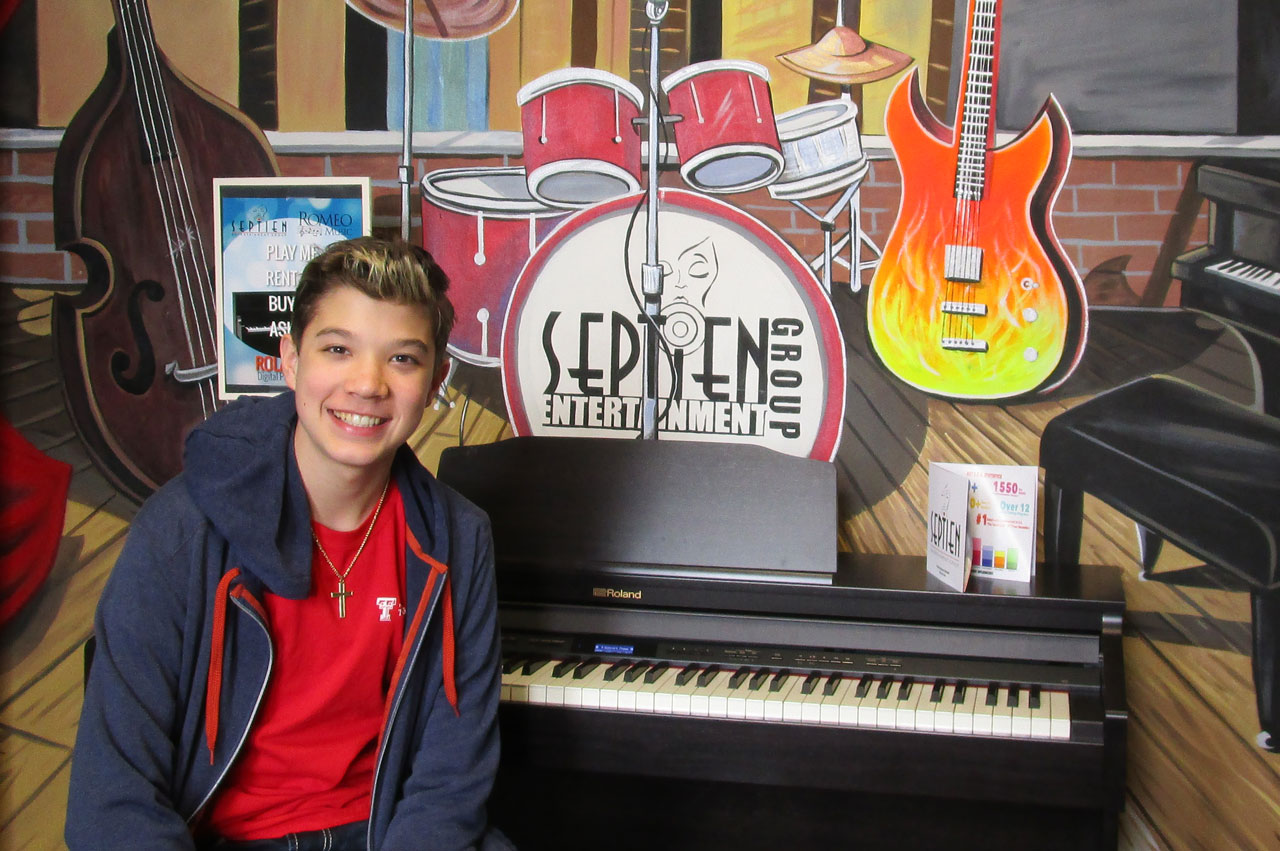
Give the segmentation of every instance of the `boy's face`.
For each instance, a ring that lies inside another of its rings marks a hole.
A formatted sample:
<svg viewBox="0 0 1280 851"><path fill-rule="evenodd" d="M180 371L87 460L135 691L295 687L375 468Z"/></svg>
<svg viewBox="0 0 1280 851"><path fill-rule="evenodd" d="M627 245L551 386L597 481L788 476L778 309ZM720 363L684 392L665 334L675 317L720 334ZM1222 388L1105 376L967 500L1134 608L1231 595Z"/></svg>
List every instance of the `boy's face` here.
<svg viewBox="0 0 1280 851"><path fill-rule="evenodd" d="M425 409L447 371L447 361L436 367L433 320L426 307L375 300L349 286L339 285L320 298L313 317L297 344L289 335L281 339L281 354L286 384L295 391L298 422L294 448L304 477L388 467L394 453L418 426Z"/></svg>

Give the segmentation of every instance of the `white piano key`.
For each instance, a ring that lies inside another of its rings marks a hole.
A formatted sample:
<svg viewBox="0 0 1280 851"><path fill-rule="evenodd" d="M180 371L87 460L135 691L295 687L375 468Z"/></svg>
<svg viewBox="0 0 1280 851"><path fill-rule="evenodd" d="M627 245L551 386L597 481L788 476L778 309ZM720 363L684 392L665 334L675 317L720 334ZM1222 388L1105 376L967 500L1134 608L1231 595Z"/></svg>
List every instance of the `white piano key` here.
<svg viewBox="0 0 1280 851"><path fill-rule="evenodd" d="M660 714L675 714L675 694L679 687L677 682L683 672L683 668L674 667L669 670L670 677L665 674L655 683L656 687L654 691L654 712ZM687 702L686 711L682 714L687 714Z"/></svg>
<svg viewBox="0 0 1280 851"><path fill-rule="evenodd" d="M1029 689L1023 687L1018 689L1018 705L1012 708L1011 729L1012 736L1016 738L1031 738L1031 714Z"/></svg>
<svg viewBox="0 0 1280 851"><path fill-rule="evenodd" d="M694 683L694 688L690 695L690 705L689 714L701 717L708 717L710 713L709 707L710 695L714 690L715 680L721 671L715 666L710 666L697 674Z"/></svg>
<svg viewBox="0 0 1280 851"><path fill-rule="evenodd" d="M749 694L750 674L743 677L731 676L727 687L729 691L726 702L726 717L745 720L747 699ZM733 682L737 679L736 686Z"/></svg>
<svg viewBox="0 0 1280 851"><path fill-rule="evenodd" d="M501 676L501 688L500 699L509 702L528 702L528 675L524 674L525 663L521 663L508 672L504 670ZM515 660L510 660L513 664Z"/></svg>
<svg viewBox="0 0 1280 851"><path fill-rule="evenodd" d="M1051 712L1048 692L1041 690L1040 694L1039 705L1031 708L1030 727L1030 737L1046 739L1051 737Z"/></svg>
<svg viewBox="0 0 1280 851"><path fill-rule="evenodd" d="M803 693L803 682L801 689L801 723L816 724L820 722L821 709L824 699L824 691L829 677L816 673L812 678L813 685L807 695Z"/></svg>
<svg viewBox="0 0 1280 851"><path fill-rule="evenodd" d="M914 730L929 732L934 730L934 720L936 708L936 703L933 698L937 684L933 681L924 681L917 684L920 693L917 697L915 708L914 725ZM936 690L939 700L944 689L939 685Z"/></svg>
<svg viewBox="0 0 1280 851"><path fill-rule="evenodd" d="M762 672L753 675L748 680L746 697L744 707L744 717L748 720L765 720L765 700L769 693L769 685L772 672Z"/></svg>
<svg viewBox="0 0 1280 851"><path fill-rule="evenodd" d="M717 673L708 686L701 690L706 693L695 695L693 706L693 714L704 715L710 717L723 718L728 717L728 697L730 692L728 684L733 675L732 671L722 670ZM705 711L698 711L705 700Z"/></svg>
<svg viewBox="0 0 1280 851"><path fill-rule="evenodd" d="M1071 725L1068 693L1064 691L1050 691L1043 693L1048 696L1050 707L1050 736L1055 739L1069 739Z"/></svg>
<svg viewBox="0 0 1280 851"><path fill-rule="evenodd" d="M637 705L637 696L644 683L643 673L648 669L650 663L643 661L638 661L619 678L617 692L617 709L624 711L639 711Z"/></svg>
<svg viewBox="0 0 1280 851"><path fill-rule="evenodd" d="M623 660L609 664L602 673L599 688L599 708L614 710L619 708L620 691L624 684L624 677L626 669L631 665L631 660ZM615 672L611 678L610 672Z"/></svg>
<svg viewBox="0 0 1280 851"><path fill-rule="evenodd" d="M602 686L606 685L604 678L609 667L608 663L602 662L579 680L576 686L580 693L580 704L583 708L596 709L601 708ZM568 703L568 688L566 688L566 703Z"/></svg>
<svg viewBox="0 0 1280 851"><path fill-rule="evenodd" d="M876 727L879 713L879 707L881 700L878 696L878 692L882 678L867 677L862 680L868 687L859 701L857 720L858 726Z"/></svg>
<svg viewBox="0 0 1280 851"><path fill-rule="evenodd" d="M917 680L908 678L900 683L895 698L895 718L894 725L895 729L912 730L916 729L916 706L920 699L924 684Z"/></svg>
<svg viewBox="0 0 1280 851"><path fill-rule="evenodd" d="M839 722L841 726L856 726L862 724L860 716L861 708L864 698L860 693L866 678L856 677L848 679L848 690L843 692L839 707Z"/></svg>
<svg viewBox="0 0 1280 851"><path fill-rule="evenodd" d="M897 710L896 701L898 690L901 685L901 680L891 678L885 681L889 684L889 689L885 689L882 683L878 685L875 693L878 699L875 720L875 727L890 729L896 728L896 720Z"/></svg>
<svg viewBox="0 0 1280 851"><path fill-rule="evenodd" d="M657 713L656 700L658 693L673 681L679 669L669 667L662 670L658 676L650 682L650 676L651 670L643 676L643 684L636 694L636 711Z"/></svg>
<svg viewBox="0 0 1280 851"><path fill-rule="evenodd" d="M1008 687L1000 687L997 702L992 711L992 735L1000 737L1007 737L1012 735L1012 709L1009 705L1009 695L1010 691Z"/></svg>
<svg viewBox="0 0 1280 851"><path fill-rule="evenodd" d="M857 679L845 676L841 679L830 695L824 694L819 716L819 724L835 726L843 723L841 716L843 703L848 695L856 687ZM856 724L856 706L850 714L850 724Z"/></svg>
<svg viewBox="0 0 1280 851"><path fill-rule="evenodd" d="M564 705L565 687L571 683L572 672L576 666L569 661L549 666L550 676L545 683L546 703L553 705Z"/></svg>
<svg viewBox="0 0 1280 851"><path fill-rule="evenodd" d="M933 728L936 732L945 733L954 733L954 719L956 707L955 700L955 684L947 683L944 688L941 699L933 708Z"/></svg>
<svg viewBox="0 0 1280 851"><path fill-rule="evenodd" d="M793 688L798 688L804 677L796 674L789 674L784 677L778 676L772 677L765 687L766 693L764 700L764 721L784 721L784 704L788 695Z"/></svg>
<svg viewBox="0 0 1280 851"><path fill-rule="evenodd" d="M529 690L528 695L530 703L545 704L552 702L550 690L551 684L556 681L553 676L556 663L550 662L540 668L530 677L528 685ZM563 688L558 689L559 695L556 702L562 703Z"/></svg>
<svg viewBox="0 0 1280 851"><path fill-rule="evenodd" d="M964 690L961 702L955 705L953 720L953 729L956 734L967 735L974 734L974 715L977 703L978 689L969 683Z"/></svg>
<svg viewBox="0 0 1280 851"><path fill-rule="evenodd" d="M998 700L998 690L989 689L985 686L977 686L976 690L972 715L972 732L976 735L992 735L993 725L993 714L994 706L988 703L988 697L994 694L994 700Z"/></svg>
<svg viewBox="0 0 1280 851"><path fill-rule="evenodd" d="M702 669L696 666L681 672L670 686L671 704L671 713L679 715L690 715L692 711L692 698L698 687L697 678ZM680 682L682 678L684 682Z"/></svg>

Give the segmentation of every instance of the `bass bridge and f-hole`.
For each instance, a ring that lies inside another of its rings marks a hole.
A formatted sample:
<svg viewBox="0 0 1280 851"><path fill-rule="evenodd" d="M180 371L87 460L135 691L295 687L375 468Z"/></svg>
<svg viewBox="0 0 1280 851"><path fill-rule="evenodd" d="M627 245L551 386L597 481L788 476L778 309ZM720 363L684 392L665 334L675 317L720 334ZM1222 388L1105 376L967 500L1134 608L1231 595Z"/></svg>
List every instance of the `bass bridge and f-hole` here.
<svg viewBox="0 0 1280 851"><path fill-rule="evenodd" d="M137 348L137 363L133 365L129 354L118 349L111 355L110 370L112 378L121 389L130 394L140 396L147 392L155 378L155 353L142 316L140 299L144 298L157 303L165 298L165 290L159 282L152 280L145 280L136 284L128 296L127 314L132 336ZM133 366L134 372L132 376L125 374Z"/></svg>

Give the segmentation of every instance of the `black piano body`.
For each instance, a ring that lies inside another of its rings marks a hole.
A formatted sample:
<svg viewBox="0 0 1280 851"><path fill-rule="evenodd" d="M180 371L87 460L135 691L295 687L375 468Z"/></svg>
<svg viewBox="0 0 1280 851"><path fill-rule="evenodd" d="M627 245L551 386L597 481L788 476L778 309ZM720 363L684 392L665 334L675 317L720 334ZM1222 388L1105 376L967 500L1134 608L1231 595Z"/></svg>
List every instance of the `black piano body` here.
<svg viewBox="0 0 1280 851"><path fill-rule="evenodd" d="M673 442L519 438L493 446L446 450L439 475L491 512L497 545L500 619L503 631L502 761L490 816L522 848L1114 848L1124 798L1126 711L1121 640L1124 605L1117 571L1089 565L1038 573L1031 585L974 580L966 594L952 592L927 575L920 557L840 554L808 571L749 579L722 568L699 573L697 557L682 565L642 563L635 560L554 562L554 538L572 534L572 517L553 516L577 501L599 505L599 495L574 493L598 474L577 475L571 459L583 452L595 472L619 456L621 470L643 458L647 491L633 497L664 500L667 521L697 525L705 520L707 483L764 503L775 486L794 498L752 518L753 540L771 565L774 549L807 546L786 532L793 518L808 531L815 513L835 531L834 485L814 463L748 458L782 466L765 479L730 481L757 464L740 464L744 448L716 445L676 448ZM1012 732L957 732L961 714L933 714L956 695L987 695L1015 716L1043 696L1046 726ZM665 669L660 679L678 693L662 711L617 701L627 674ZM852 700L859 684L867 691L862 720L818 707L823 691ZM767 717L732 711L732 698L758 679ZM1047 726L1049 694L1069 705L1068 726ZM542 460L548 452L568 468L552 480ZM787 703L766 703L770 686L790 687ZM711 459L691 488L689 458ZM505 530L513 526L544 541L514 541ZM779 481L791 474L818 479L809 486ZM698 682L705 680L711 696L698 699ZM879 692L878 710L865 704Z"/></svg>
<svg viewBox="0 0 1280 851"><path fill-rule="evenodd" d="M1239 331L1257 360L1257 380L1262 411L1280 417L1280 166L1268 161L1234 161L1202 163L1196 170L1197 189L1210 203L1209 243L1179 256L1173 263L1173 277L1182 280L1181 306L1208 313Z"/></svg>

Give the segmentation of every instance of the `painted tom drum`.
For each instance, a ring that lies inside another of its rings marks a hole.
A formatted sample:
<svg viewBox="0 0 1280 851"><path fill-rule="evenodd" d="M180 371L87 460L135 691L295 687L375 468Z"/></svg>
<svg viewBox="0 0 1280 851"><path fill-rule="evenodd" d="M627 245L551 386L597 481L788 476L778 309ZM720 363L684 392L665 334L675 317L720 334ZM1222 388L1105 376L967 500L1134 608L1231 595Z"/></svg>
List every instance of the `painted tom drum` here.
<svg viewBox="0 0 1280 851"><path fill-rule="evenodd" d="M449 297L455 308L456 320L449 344L449 352L464 362L479 366L498 367L502 325L516 277L539 243L568 212L546 206L529 195L523 167L478 167L435 170L424 176L421 183L423 244L451 279Z"/></svg>
<svg viewBox="0 0 1280 851"><path fill-rule="evenodd" d="M517 101L521 108L524 161L528 176L528 191L533 197L552 207L580 208L639 189L641 173L640 140L632 121L640 116L643 100L640 90L622 78L601 70L570 67L547 73L518 90Z"/></svg>
<svg viewBox="0 0 1280 851"><path fill-rule="evenodd" d="M777 119L777 128L785 164L781 175L767 190L776 199L799 199L816 197L849 187L865 176L869 163L862 148L856 122L857 106L849 100L834 100L803 106L785 113Z"/></svg>
<svg viewBox="0 0 1280 851"><path fill-rule="evenodd" d="M783 169L783 157L775 124L767 69L755 63L735 60L715 60L694 64L673 73L663 80L662 87L667 94L672 113L683 116L674 129L682 176L691 187L709 193L741 192L767 185L776 179Z"/></svg>

